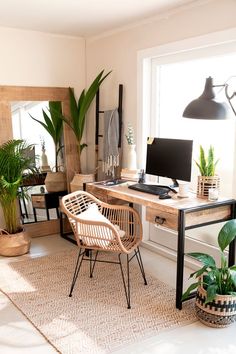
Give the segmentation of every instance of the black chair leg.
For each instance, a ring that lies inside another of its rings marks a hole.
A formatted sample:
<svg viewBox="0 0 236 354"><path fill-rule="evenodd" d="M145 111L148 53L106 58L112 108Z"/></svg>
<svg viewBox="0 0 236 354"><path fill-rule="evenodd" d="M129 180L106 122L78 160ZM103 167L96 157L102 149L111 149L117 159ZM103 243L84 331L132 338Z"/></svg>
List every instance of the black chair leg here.
<svg viewBox="0 0 236 354"><path fill-rule="evenodd" d="M130 298L130 282L129 265L129 256L127 253L127 286L125 280L124 273L121 260L121 256L119 253L118 258L119 256L119 261L121 272L123 282L125 293L126 298L127 302L127 308L130 309L131 309Z"/></svg>
<svg viewBox="0 0 236 354"><path fill-rule="evenodd" d="M144 284L147 285L147 282L144 269L142 260L141 255L139 248L139 247L136 248L138 249L134 251L139 265L142 276L143 276Z"/></svg>
<svg viewBox="0 0 236 354"><path fill-rule="evenodd" d="M79 252L75 268L72 282L70 291L69 296L70 298L72 295L72 294L76 281L78 277L78 276L81 266L84 256L84 252L80 251L82 250L80 248ZM80 260L81 255L82 257Z"/></svg>
<svg viewBox="0 0 236 354"><path fill-rule="evenodd" d="M92 250L90 250L90 278L94 277L93 276L94 268L95 268L95 264L97 259L98 253L100 251L96 251L96 256L95 254L94 262L92 262Z"/></svg>

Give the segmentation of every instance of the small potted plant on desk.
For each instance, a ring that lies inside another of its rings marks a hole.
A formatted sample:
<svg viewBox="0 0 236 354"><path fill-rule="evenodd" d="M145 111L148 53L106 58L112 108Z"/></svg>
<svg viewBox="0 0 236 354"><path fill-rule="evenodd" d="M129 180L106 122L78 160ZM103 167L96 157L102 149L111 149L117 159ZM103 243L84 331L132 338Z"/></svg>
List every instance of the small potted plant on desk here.
<svg viewBox="0 0 236 354"><path fill-rule="evenodd" d="M225 249L229 246L230 242L234 241L236 236L236 219L227 222L220 231L218 237L218 242L221 258L220 263L220 267L217 267L216 262L212 256L204 253L188 253L187 255L192 257L202 263L202 267L198 270L190 275L190 278L195 277L198 281L189 286L189 287L183 295L182 300L186 299L193 290L197 288L197 292L195 305L196 309L196 314L200 321L209 326L214 327L225 327L236 321L236 265L230 266L227 265L227 260L224 254Z"/></svg>
<svg viewBox="0 0 236 354"><path fill-rule="evenodd" d="M219 177L215 173L215 169L217 164L219 160L215 161L214 150L213 146L210 146L207 156L202 146L200 146L200 151L199 162L195 161L197 166L198 167L201 174L198 178L197 191L197 197L205 199L209 198L208 197L210 187L211 188L219 189L219 185L220 181Z"/></svg>
<svg viewBox="0 0 236 354"><path fill-rule="evenodd" d="M29 177L29 173L34 173L37 172L34 166L34 158L29 155L25 154L25 150L33 148L33 145L29 145L23 140L10 140L0 146L0 202L2 207L6 228L0 230L0 255L7 256L16 256L24 254L29 251L30 244L30 240L27 234L23 229L18 215L17 197L22 196L22 192L20 192L19 188L23 183L24 178ZM24 174L25 170L29 172Z"/></svg>

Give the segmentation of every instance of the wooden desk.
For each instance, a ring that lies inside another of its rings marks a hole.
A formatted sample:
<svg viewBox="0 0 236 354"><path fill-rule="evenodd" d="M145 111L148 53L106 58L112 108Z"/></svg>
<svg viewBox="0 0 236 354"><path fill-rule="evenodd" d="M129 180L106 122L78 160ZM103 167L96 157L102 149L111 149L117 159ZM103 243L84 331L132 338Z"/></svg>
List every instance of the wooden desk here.
<svg viewBox="0 0 236 354"><path fill-rule="evenodd" d="M188 198L178 198L177 195L173 195L172 199L160 200L158 196L132 190L128 188L127 183L108 187L99 182L94 183L88 183L86 190L94 195L99 199L109 203L114 203L114 198L146 206L146 217L147 221L158 224L173 230L177 231L178 235L177 246L177 259L176 282L176 307L181 310L182 306L183 282L184 265L185 231L186 230L217 223L231 219L236 217L236 213L235 209L236 203L236 199L231 199L221 198L217 201L211 202L205 199L198 198L193 194ZM229 245L229 256L228 260L230 266L235 263L235 240ZM190 298L195 296L194 292Z"/></svg>

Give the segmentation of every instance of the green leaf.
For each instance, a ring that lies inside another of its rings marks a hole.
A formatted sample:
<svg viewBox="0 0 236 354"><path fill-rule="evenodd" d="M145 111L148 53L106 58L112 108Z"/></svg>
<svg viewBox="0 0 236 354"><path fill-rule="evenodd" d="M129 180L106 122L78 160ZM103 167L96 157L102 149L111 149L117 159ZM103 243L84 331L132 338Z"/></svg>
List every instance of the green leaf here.
<svg viewBox="0 0 236 354"><path fill-rule="evenodd" d="M190 278L194 277L194 275L197 279L198 278L203 274L205 274L203 273L207 270L207 266L206 266L202 267L202 268L198 270L193 273L190 274Z"/></svg>
<svg viewBox="0 0 236 354"><path fill-rule="evenodd" d="M226 223L221 229L218 236L218 243L221 250L223 252L230 243L230 242L234 240L236 235L236 219L234 219L227 222Z"/></svg>
<svg viewBox="0 0 236 354"><path fill-rule="evenodd" d="M235 288L236 288L236 271L231 269L229 270L232 282Z"/></svg>
<svg viewBox="0 0 236 354"><path fill-rule="evenodd" d="M187 253L187 255L196 259L201 262L204 266L209 267L216 267L215 260L210 255L203 253L199 253L196 252L192 253Z"/></svg>
<svg viewBox="0 0 236 354"><path fill-rule="evenodd" d="M213 284L211 285L209 285L206 290L207 292L207 296L205 301L205 305L206 304L213 301L215 299L217 292L217 287L218 289L217 285Z"/></svg>
<svg viewBox="0 0 236 354"><path fill-rule="evenodd" d="M191 284L188 288L184 293L182 296L182 300L183 300L187 299L191 292L198 287L199 283L199 280L198 282Z"/></svg>

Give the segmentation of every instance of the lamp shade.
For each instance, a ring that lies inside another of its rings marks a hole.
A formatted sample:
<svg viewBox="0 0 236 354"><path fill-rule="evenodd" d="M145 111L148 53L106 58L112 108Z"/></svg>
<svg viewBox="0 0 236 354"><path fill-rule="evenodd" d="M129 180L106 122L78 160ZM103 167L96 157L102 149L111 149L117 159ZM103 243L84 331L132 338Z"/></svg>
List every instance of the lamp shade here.
<svg viewBox="0 0 236 354"><path fill-rule="evenodd" d="M215 99L215 95L213 89L212 77L207 77L204 90L200 97L190 102L185 109L183 113L183 117L195 119L221 120L228 118L228 107L225 103L217 102Z"/></svg>

